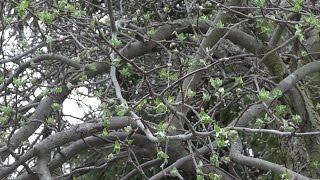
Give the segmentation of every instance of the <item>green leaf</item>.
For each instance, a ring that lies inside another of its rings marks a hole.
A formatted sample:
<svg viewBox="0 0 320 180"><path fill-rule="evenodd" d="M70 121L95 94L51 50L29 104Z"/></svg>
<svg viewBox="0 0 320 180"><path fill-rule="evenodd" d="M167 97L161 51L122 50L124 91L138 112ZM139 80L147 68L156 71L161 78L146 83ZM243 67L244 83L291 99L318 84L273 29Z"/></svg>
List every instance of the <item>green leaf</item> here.
<svg viewBox="0 0 320 180"><path fill-rule="evenodd" d="M110 122L108 118L105 118L106 114L105 116L105 111L104 113L103 126L103 127L107 129L108 127L109 129L110 123Z"/></svg>
<svg viewBox="0 0 320 180"><path fill-rule="evenodd" d="M137 106L136 105L137 110L142 110L145 106L147 104L147 100L146 99L142 99L144 100L141 100Z"/></svg>
<svg viewBox="0 0 320 180"><path fill-rule="evenodd" d="M296 124L300 124L302 121L302 119L300 115L293 115L292 117L292 121Z"/></svg>
<svg viewBox="0 0 320 180"><path fill-rule="evenodd" d="M41 11L43 12L39 12L37 15L37 16L40 20L41 21L46 24L51 25L53 22L55 18L55 15L54 14L47 11Z"/></svg>
<svg viewBox="0 0 320 180"><path fill-rule="evenodd" d="M1 76L0 79L0 84L4 83L5 80L4 77Z"/></svg>
<svg viewBox="0 0 320 180"><path fill-rule="evenodd" d="M311 160L311 166L316 169L320 169L320 160Z"/></svg>
<svg viewBox="0 0 320 180"><path fill-rule="evenodd" d="M213 88L217 89L221 86L222 86L223 81L219 78L210 78L209 81L212 87L215 87Z"/></svg>
<svg viewBox="0 0 320 180"><path fill-rule="evenodd" d="M161 114L161 113L165 113L167 110L167 108L162 102L160 103L156 106L156 113Z"/></svg>
<svg viewBox="0 0 320 180"><path fill-rule="evenodd" d="M196 178L196 180L204 180L204 176L202 175L197 175Z"/></svg>
<svg viewBox="0 0 320 180"><path fill-rule="evenodd" d="M122 42L116 37L113 37L109 42L112 46L117 47L120 45L121 45Z"/></svg>
<svg viewBox="0 0 320 180"><path fill-rule="evenodd" d="M170 80L174 81L178 80L178 75L179 77L178 73L172 73L172 75L171 73L169 77L170 79Z"/></svg>
<svg viewBox="0 0 320 180"><path fill-rule="evenodd" d="M195 59L192 57L189 58L185 61L185 65L189 66L187 67L192 67L196 66L196 62L197 63Z"/></svg>
<svg viewBox="0 0 320 180"><path fill-rule="evenodd" d="M209 175L208 175L210 180L218 180L222 179L221 175L219 175L215 173L211 173L213 172L209 173Z"/></svg>
<svg viewBox="0 0 320 180"><path fill-rule="evenodd" d="M205 92L203 92L203 100L207 102L209 102L211 98L211 95L209 93Z"/></svg>
<svg viewBox="0 0 320 180"><path fill-rule="evenodd" d="M167 140L167 136L166 131L168 129L169 125L170 124L166 123L160 122L157 128L157 132L155 134L157 137L158 138L161 140L165 141Z"/></svg>
<svg viewBox="0 0 320 180"><path fill-rule="evenodd" d="M178 176L179 173L176 167L172 168L172 170L170 171L170 175L175 177Z"/></svg>
<svg viewBox="0 0 320 180"><path fill-rule="evenodd" d="M0 140L4 141L7 140L7 133L5 131L1 131L0 134Z"/></svg>
<svg viewBox="0 0 320 180"><path fill-rule="evenodd" d="M215 124L214 127L214 132L217 134L221 133L222 131L221 127Z"/></svg>
<svg viewBox="0 0 320 180"><path fill-rule="evenodd" d="M210 157L210 162L213 166L218 167L219 167L219 156L216 154L212 154Z"/></svg>
<svg viewBox="0 0 320 180"><path fill-rule="evenodd" d="M68 11L69 12L74 13L76 10L76 6L72 4L68 3L67 3L64 8L64 10Z"/></svg>
<svg viewBox="0 0 320 180"><path fill-rule="evenodd" d="M0 110L3 114L3 115L8 116L13 112L13 109L9 106L2 106Z"/></svg>
<svg viewBox="0 0 320 180"><path fill-rule="evenodd" d="M147 35L150 37L154 35L155 33L156 35L156 29L155 28L151 28L151 29L147 31Z"/></svg>
<svg viewBox="0 0 320 180"><path fill-rule="evenodd" d="M138 20L137 16L134 16L131 18L132 22L137 23L138 21Z"/></svg>
<svg viewBox="0 0 320 180"><path fill-rule="evenodd" d="M127 133L128 133L132 132L132 128L129 124L129 126L124 127L124 131Z"/></svg>
<svg viewBox="0 0 320 180"><path fill-rule="evenodd" d="M65 0L59 0L58 3L58 9L60 10L64 10L68 4L69 3Z"/></svg>
<svg viewBox="0 0 320 180"><path fill-rule="evenodd" d="M85 13L85 12L80 10L76 10L72 12L71 15L73 17L82 17Z"/></svg>
<svg viewBox="0 0 320 180"><path fill-rule="evenodd" d="M269 96L270 92L263 88L262 88L259 93L259 100L261 101L265 101L269 100Z"/></svg>
<svg viewBox="0 0 320 180"><path fill-rule="evenodd" d="M294 129L291 125L290 127L289 123L285 120L282 121L283 125L282 127L285 131L292 132L294 131Z"/></svg>
<svg viewBox="0 0 320 180"><path fill-rule="evenodd" d="M155 134L158 139L165 141L167 140L167 136L165 131L157 131Z"/></svg>
<svg viewBox="0 0 320 180"><path fill-rule="evenodd" d="M169 7L171 6L165 5L163 9L164 12L166 13L170 12L171 8Z"/></svg>
<svg viewBox="0 0 320 180"><path fill-rule="evenodd" d="M73 84L70 82L69 81L66 85L69 90L71 90L73 88Z"/></svg>
<svg viewBox="0 0 320 180"><path fill-rule="evenodd" d="M186 39L186 35L185 37L184 33L181 33L177 35L178 40L182 42L183 41Z"/></svg>
<svg viewBox="0 0 320 180"><path fill-rule="evenodd" d="M187 97L191 98L195 96L196 96L196 92L192 91L194 90L188 89L187 93Z"/></svg>
<svg viewBox="0 0 320 180"><path fill-rule="evenodd" d="M45 89L40 93L44 96L48 96L50 94L50 90L46 88L47 89Z"/></svg>
<svg viewBox="0 0 320 180"><path fill-rule="evenodd" d="M149 12L146 12L143 16L143 17L145 21L149 21L151 16Z"/></svg>
<svg viewBox="0 0 320 180"><path fill-rule="evenodd" d="M221 88L218 88L217 93L216 91L215 96L217 96L217 97L225 95L225 89L223 87L219 87Z"/></svg>
<svg viewBox="0 0 320 180"><path fill-rule="evenodd" d="M316 105L316 110L320 110L320 104L319 101Z"/></svg>
<svg viewBox="0 0 320 180"><path fill-rule="evenodd" d="M314 26L319 33L320 31L320 20L316 15L312 14L310 16L304 17L304 21L308 24L306 25Z"/></svg>
<svg viewBox="0 0 320 180"><path fill-rule="evenodd" d="M171 104L175 102L175 97L171 96L168 96L167 101Z"/></svg>
<svg viewBox="0 0 320 180"><path fill-rule="evenodd" d="M121 148L120 141L118 140L117 139L114 143L114 151L115 153L119 153Z"/></svg>
<svg viewBox="0 0 320 180"><path fill-rule="evenodd" d="M123 68L119 71L122 76L126 77L130 77L132 75L131 70L129 67L125 67Z"/></svg>
<svg viewBox="0 0 320 180"><path fill-rule="evenodd" d="M265 5L266 0L255 0L257 5L257 6L262 7Z"/></svg>
<svg viewBox="0 0 320 180"><path fill-rule="evenodd" d="M203 110L199 113L200 117L200 121L204 124L210 124L214 122L212 118L205 112Z"/></svg>
<svg viewBox="0 0 320 180"><path fill-rule="evenodd" d="M295 27L295 35L298 36L299 41L301 41L301 42L305 39L300 25L298 24L296 24Z"/></svg>
<svg viewBox="0 0 320 180"><path fill-rule="evenodd" d="M277 105L275 108L275 114L278 116L283 116L285 113L287 109L287 106L285 105Z"/></svg>
<svg viewBox="0 0 320 180"><path fill-rule="evenodd" d="M8 116L0 116L0 124L2 124L2 125L6 123L8 118Z"/></svg>
<svg viewBox="0 0 320 180"><path fill-rule="evenodd" d="M236 141L239 137L238 132L234 130L229 130L227 131L227 135L232 141Z"/></svg>
<svg viewBox="0 0 320 180"><path fill-rule="evenodd" d="M49 125L53 125L55 121L56 120L52 117L48 117L47 120L47 124Z"/></svg>
<svg viewBox="0 0 320 180"><path fill-rule="evenodd" d="M162 68L159 72L159 78L162 80L166 80L168 77L168 73L167 69Z"/></svg>
<svg viewBox="0 0 320 180"><path fill-rule="evenodd" d="M291 180L291 175L287 170L281 174L281 179L284 180Z"/></svg>
<svg viewBox="0 0 320 180"><path fill-rule="evenodd" d="M88 80L88 78L86 74L83 74L79 79L80 82L82 83Z"/></svg>
<svg viewBox="0 0 320 180"><path fill-rule="evenodd" d="M262 19L258 19L257 21L256 19L256 27L263 33L269 34L273 31L272 27L268 21L264 19L260 20Z"/></svg>
<svg viewBox="0 0 320 180"><path fill-rule="evenodd" d="M117 58L115 59L113 59L111 63L113 64L111 65L117 67L120 66L121 59Z"/></svg>
<svg viewBox="0 0 320 180"><path fill-rule="evenodd" d="M114 154L113 153L109 153L111 154L108 154L107 159L110 160L114 158Z"/></svg>
<svg viewBox="0 0 320 180"><path fill-rule="evenodd" d="M236 77L235 80L236 85L243 85L244 83L243 79L240 75L240 77Z"/></svg>
<svg viewBox="0 0 320 180"><path fill-rule="evenodd" d="M220 20L216 22L216 27L219 28L223 28L224 26L223 22Z"/></svg>
<svg viewBox="0 0 320 180"><path fill-rule="evenodd" d="M29 0L22 0L18 5L16 8L20 17L24 16L29 6Z"/></svg>
<svg viewBox="0 0 320 180"><path fill-rule="evenodd" d="M128 145L132 145L133 144L133 140L131 139L127 139L126 141Z"/></svg>
<svg viewBox="0 0 320 180"><path fill-rule="evenodd" d="M55 94L58 94L62 92L63 91L62 87L56 87L51 90L51 92Z"/></svg>
<svg viewBox="0 0 320 180"><path fill-rule="evenodd" d="M169 157L166 153L160 150L160 151L157 152L157 158L160 159L168 159Z"/></svg>
<svg viewBox="0 0 320 180"><path fill-rule="evenodd" d="M258 117L253 125L254 128L261 128L264 124L264 123L263 119L259 118Z"/></svg>
<svg viewBox="0 0 320 180"><path fill-rule="evenodd" d="M227 139L226 141L225 137L221 136L218 136L216 139L216 143L218 147L223 148L223 147L227 147L228 143L227 145Z"/></svg>
<svg viewBox="0 0 320 180"><path fill-rule="evenodd" d="M116 114L119 116L124 116L129 110L128 106L125 104L120 104L122 105L117 105L116 108Z"/></svg>
<svg viewBox="0 0 320 180"><path fill-rule="evenodd" d="M274 99L280 98L283 94L281 90L279 88L275 88L272 92L272 93L271 97Z"/></svg>
<svg viewBox="0 0 320 180"><path fill-rule="evenodd" d="M52 110L55 111L59 111L61 109L61 105L58 103L53 103L51 106Z"/></svg>
<svg viewBox="0 0 320 180"><path fill-rule="evenodd" d="M205 15L201 15L203 16L200 16L199 20L202 21L209 21L210 20L209 16Z"/></svg>
<svg viewBox="0 0 320 180"><path fill-rule="evenodd" d="M293 11L298 12L302 10L303 1L301 0L295 0L293 8Z"/></svg>
<svg viewBox="0 0 320 180"><path fill-rule="evenodd" d="M108 136L109 134L109 132L107 128L104 128L101 135L104 136Z"/></svg>
<svg viewBox="0 0 320 180"><path fill-rule="evenodd" d="M25 82L22 78L13 78L13 84L18 87L20 87L26 84L26 80Z"/></svg>

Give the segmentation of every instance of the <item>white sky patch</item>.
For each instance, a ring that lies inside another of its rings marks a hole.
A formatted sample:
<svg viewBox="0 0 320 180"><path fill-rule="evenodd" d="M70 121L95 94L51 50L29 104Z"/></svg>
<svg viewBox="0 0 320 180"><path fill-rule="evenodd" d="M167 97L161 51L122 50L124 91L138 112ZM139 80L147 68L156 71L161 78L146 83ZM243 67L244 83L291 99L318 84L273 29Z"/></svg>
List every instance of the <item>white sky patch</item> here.
<svg viewBox="0 0 320 180"><path fill-rule="evenodd" d="M71 124L76 124L83 123L80 119L76 119L79 118L82 119L86 113L87 112L88 112L92 109L97 109L101 103L101 102L98 98L94 97L88 97L77 93L77 91L82 93L84 94L88 94L88 90L84 87L80 87L72 92L70 96L64 101L63 106L63 114L72 116L77 117L77 118L75 118L68 116L64 118ZM77 102L77 99L81 101Z"/></svg>
<svg viewBox="0 0 320 180"><path fill-rule="evenodd" d="M249 153L250 156L253 157L254 157L254 153L252 149L248 149Z"/></svg>

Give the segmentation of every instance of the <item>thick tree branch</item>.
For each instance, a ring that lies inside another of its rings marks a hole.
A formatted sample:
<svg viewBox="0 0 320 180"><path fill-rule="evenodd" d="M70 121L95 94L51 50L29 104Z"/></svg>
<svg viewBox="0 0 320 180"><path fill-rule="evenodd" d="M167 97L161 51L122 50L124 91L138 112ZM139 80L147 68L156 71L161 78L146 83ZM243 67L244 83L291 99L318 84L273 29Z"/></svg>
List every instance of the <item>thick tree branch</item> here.
<svg viewBox="0 0 320 180"><path fill-rule="evenodd" d="M239 163L245 165L258 168L263 170L270 171L280 174L284 173L288 173L290 174L292 179L302 180L306 180L310 179L293 171L285 167L271 162L256 158L250 157L244 155L243 156L241 152L243 148L242 147L240 140L236 141L238 142L232 142L232 144L230 152L230 158L234 161Z"/></svg>

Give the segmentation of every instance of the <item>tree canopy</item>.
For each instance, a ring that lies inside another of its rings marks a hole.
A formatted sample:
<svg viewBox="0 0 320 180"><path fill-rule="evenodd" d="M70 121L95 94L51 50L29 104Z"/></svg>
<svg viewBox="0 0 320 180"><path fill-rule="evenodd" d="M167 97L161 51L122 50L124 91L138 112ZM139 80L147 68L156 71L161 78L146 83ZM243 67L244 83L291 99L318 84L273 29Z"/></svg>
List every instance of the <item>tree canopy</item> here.
<svg viewBox="0 0 320 180"><path fill-rule="evenodd" d="M64 179L206 179L315 179L320 179L320 73L320 3L316 0L123 0L116 1L107 0L2 0L0 7L0 179L39 179L43 180ZM72 98L78 105L68 103Z"/></svg>

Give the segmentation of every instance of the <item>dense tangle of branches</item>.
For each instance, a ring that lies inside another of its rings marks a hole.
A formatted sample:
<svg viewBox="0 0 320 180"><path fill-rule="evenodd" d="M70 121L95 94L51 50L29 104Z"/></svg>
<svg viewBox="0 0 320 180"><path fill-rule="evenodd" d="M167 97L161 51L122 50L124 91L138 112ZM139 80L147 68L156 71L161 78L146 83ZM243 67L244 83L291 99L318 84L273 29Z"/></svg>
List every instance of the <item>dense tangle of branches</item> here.
<svg viewBox="0 0 320 180"><path fill-rule="evenodd" d="M319 60L320 50L320 13L318 1L287 0L143 0L139 1L125 0L114 1L108 0L45 0L34 1L24 0L2 0L0 4L0 139L0 179L41 179L45 180L78 178L133 179L261 179L299 179L320 178L320 120L319 113L320 64ZM74 99L79 105L78 116L65 112L72 108L69 99Z"/></svg>

